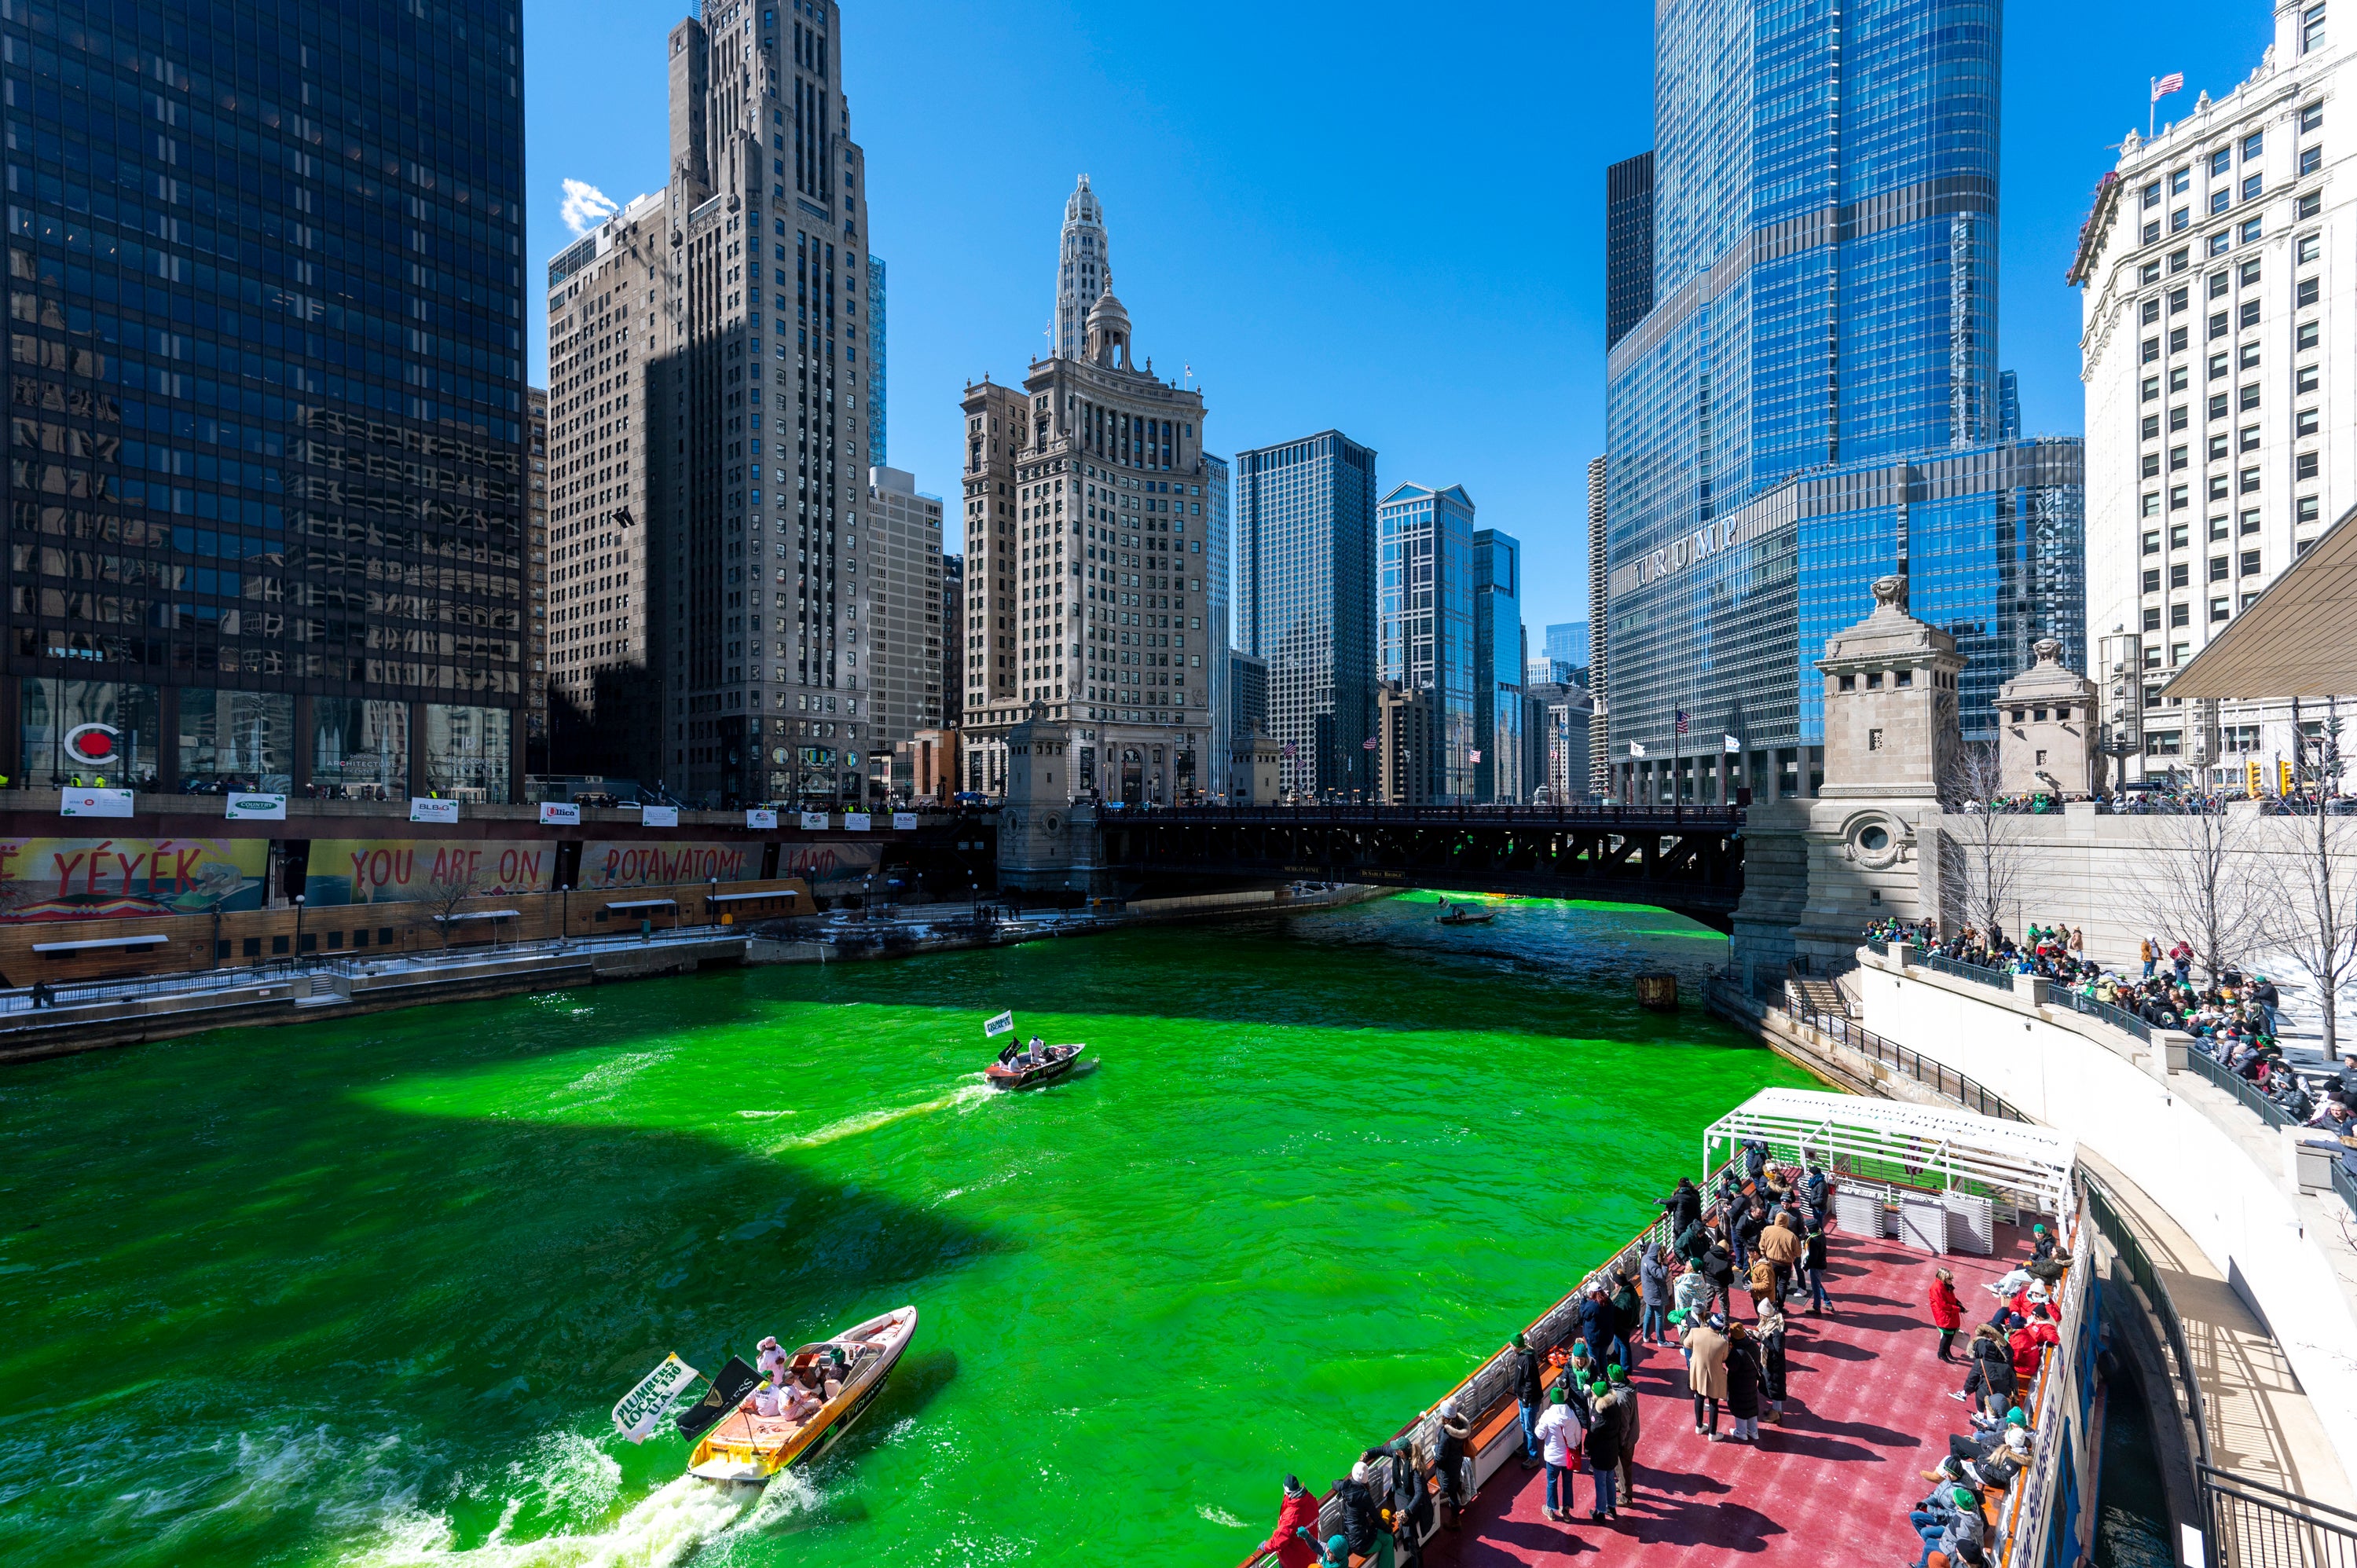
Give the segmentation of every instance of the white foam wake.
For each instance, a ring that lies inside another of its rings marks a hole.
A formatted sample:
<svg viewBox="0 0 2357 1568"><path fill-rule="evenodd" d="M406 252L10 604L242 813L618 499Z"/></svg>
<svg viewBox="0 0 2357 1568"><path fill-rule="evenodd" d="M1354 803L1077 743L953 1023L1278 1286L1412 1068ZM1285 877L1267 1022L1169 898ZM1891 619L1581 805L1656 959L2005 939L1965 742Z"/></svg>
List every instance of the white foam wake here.
<svg viewBox="0 0 2357 1568"><path fill-rule="evenodd" d="M787 1140L777 1146L779 1150L815 1146L858 1135L906 1119L949 1110L963 1110L991 1099L995 1092L985 1081L963 1084L946 1095L916 1104L863 1112L837 1121L803 1136Z"/></svg>
<svg viewBox="0 0 2357 1568"><path fill-rule="evenodd" d="M684 1475L658 1489L601 1530L514 1542L504 1539L512 1508L490 1539L471 1550L456 1547L447 1518L417 1513L387 1527L382 1539L351 1560L354 1568L664 1568L681 1562L703 1543L732 1531L758 1531L780 1518L813 1508L819 1497L802 1477L788 1471L759 1490L716 1487Z"/></svg>

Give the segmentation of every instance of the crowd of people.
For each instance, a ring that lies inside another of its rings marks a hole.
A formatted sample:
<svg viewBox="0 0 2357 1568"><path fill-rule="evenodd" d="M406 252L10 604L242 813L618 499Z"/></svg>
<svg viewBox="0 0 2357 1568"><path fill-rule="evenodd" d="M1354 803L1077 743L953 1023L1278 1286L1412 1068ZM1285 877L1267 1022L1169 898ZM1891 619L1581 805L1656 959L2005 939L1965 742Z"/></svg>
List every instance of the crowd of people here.
<svg viewBox="0 0 2357 1568"><path fill-rule="evenodd" d="M1814 1160L1789 1169L1772 1165L1765 1144L1746 1142L1709 1193L1686 1178L1661 1204L1664 1218L1640 1251L1633 1272L1614 1265L1584 1281L1570 1307L1567 1340L1548 1348L1516 1335L1508 1375L1521 1422L1523 1469L1544 1472L1543 1513L1559 1524L1576 1520L1577 1473L1589 1476L1588 1522L1609 1528L1635 1492L1641 1405L1629 1374L1646 1352L1674 1348L1681 1354L1696 1436L1711 1443L1759 1443L1760 1423L1781 1424L1785 1405L1787 1313L1833 1311L1825 1279L1830 1182ZM1333 1482L1341 1530L1320 1537L1318 1498L1288 1475L1277 1526L1264 1545L1286 1568L1367 1560L1379 1565L1415 1564L1436 1520L1452 1530L1476 1498L1471 1472L1475 1417L1452 1397L1437 1407L1431 1440L1420 1445L1406 1437L1363 1452L1350 1474Z"/></svg>
<svg viewBox="0 0 2357 1568"><path fill-rule="evenodd" d="M2200 1049L2252 1084L2298 1121L2319 1115L2321 1110L2288 1060L2279 1042L2281 997L2277 986L2265 974L2247 974L2230 963L2199 983L2193 977L2197 954L2182 939L2171 945L2151 935L2139 943L2140 972L2123 974L2087 956L2080 929L2032 924L2018 942L1997 929L1983 934L1968 923L1943 938L1933 922L1887 919L1871 924L1867 935L1877 941L1905 943L1917 952L2007 973L2028 973L2044 978L2079 996L2130 1015L2150 1026L2186 1033ZM2357 1061L2352 1061L2352 1081L2357 1081Z"/></svg>

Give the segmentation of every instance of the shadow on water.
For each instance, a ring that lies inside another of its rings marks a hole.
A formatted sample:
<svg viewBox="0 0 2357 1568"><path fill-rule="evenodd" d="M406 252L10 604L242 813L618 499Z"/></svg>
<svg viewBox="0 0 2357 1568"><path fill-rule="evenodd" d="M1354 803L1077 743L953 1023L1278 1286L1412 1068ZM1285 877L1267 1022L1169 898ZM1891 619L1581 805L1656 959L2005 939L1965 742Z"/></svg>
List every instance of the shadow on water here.
<svg viewBox="0 0 2357 1568"><path fill-rule="evenodd" d="M402 1027L253 1031L11 1070L0 1083L0 1208L13 1221L0 1262L0 1316L13 1329L0 1353L0 1561L38 1561L23 1545L75 1539L82 1563L169 1562L201 1552L261 1563L404 1502L453 1515L461 1540L493 1527L498 1498L470 1503L464 1477L500 1471L533 1440L598 1428L606 1406L671 1350L709 1370L761 1336L830 1333L1010 1242L989 1230L690 1133L404 1114L368 1104L364 1090L411 1072L498 1066L595 1042L596 1030L470 1036L461 1008ZM889 1396L922 1404L954 1374L954 1360L920 1356ZM158 1146L176 1150L158 1181Z"/></svg>

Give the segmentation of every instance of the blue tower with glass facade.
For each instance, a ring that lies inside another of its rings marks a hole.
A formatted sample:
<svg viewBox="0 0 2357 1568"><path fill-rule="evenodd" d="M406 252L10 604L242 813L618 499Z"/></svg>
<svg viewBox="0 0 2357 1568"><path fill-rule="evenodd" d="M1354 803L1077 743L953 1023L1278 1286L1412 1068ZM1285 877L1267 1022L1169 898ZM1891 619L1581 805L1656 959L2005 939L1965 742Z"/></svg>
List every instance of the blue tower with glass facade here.
<svg viewBox="0 0 2357 1568"><path fill-rule="evenodd" d="M10 616L0 708L9 772L28 787L91 775L139 789L449 794L502 802L522 784L527 599L521 11L515 0L252 0L239 6L64 0L0 13L6 54L15 461L8 475Z"/></svg>
<svg viewBox="0 0 2357 1568"><path fill-rule="evenodd" d="M1419 794L1438 803L1461 803L1475 800L1474 753L1483 750L1476 731L1475 506L1460 485L1437 489L1406 483L1387 493L1376 510L1380 550L1378 593L1381 675L1385 683L1425 693L1432 706L1434 744L1426 755L1432 772Z"/></svg>
<svg viewBox="0 0 2357 1568"><path fill-rule="evenodd" d="M1474 730L1477 755L1472 763L1474 799L1480 802L1520 803L1530 785L1523 775L1524 722L1525 639L1520 607L1520 541L1495 529L1481 529L1472 535L1475 630Z"/></svg>
<svg viewBox="0 0 2357 1568"><path fill-rule="evenodd" d="M1654 151L1645 233L1652 275L1650 309L1612 343L1607 358L1611 764L1624 798L1722 800L1738 789L1812 789L1824 727L1811 667L1829 634L1871 610L1870 582L1895 570L1910 577L1912 613L1953 633L1970 659L1961 704L1969 735L1994 723L1988 702L2043 636L2062 638L2068 660L2084 665L2082 446L2075 440L2018 441L1997 367L1998 117L2001 8L1991 0L1910 0L1876 10L1769 7L1747 0L1673 0L1657 14ZM1617 232L1632 230L1626 177L1607 192ZM1706 747L1677 734L1680 712Z"/></svg>

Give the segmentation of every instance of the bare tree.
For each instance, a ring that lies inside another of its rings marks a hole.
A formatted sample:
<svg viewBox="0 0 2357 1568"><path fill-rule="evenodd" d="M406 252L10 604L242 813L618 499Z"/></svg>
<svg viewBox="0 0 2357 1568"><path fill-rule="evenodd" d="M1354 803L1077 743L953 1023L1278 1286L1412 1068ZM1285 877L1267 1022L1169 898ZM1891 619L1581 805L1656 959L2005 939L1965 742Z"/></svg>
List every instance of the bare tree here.
<svg viewBox="0 0 2357 1568"><path fill-rule="evenodd" d="M2224 969L2240 964L2264 940L2270 891L2255 870L2260 846L2255 816L2229 811L2222 800L2212 799L2196 811L2149 817L2155 852L2148 874L2138 879L2136 896L2142 915L2157 929L2189 942L2207 976L2213 981Z"/></svg>
<svg viewBox="0 0 2357 1568"><path fill-rule="evenodd" d="M2268 857L2274 870L2278 911L2271 931L2291 961L2316 988L2322 1031L2322 1047L2328 1058L2339 1056L2337 1014L2344 993L2357 979L2357 820L2330 812L2331 797L2317 798L2312 813L2276 817L2278 853Z"/></svg>
<svg viewBox="0 0 2357 1568"><path fill-rule="evenodd" d="M422 886L417 903L433 922L443 947L448 947L459 906L478 893L475 878L463 873L452 873L436 878Z"/></svg>
<svg viewBox="0 0 2357 1568"><path fill-rule="evenodd" d="M1962 745L1942 782L1943 843L1947 882L1957 890L1955 908L1962 919L1987 938L2001 930L2007 917L2018 911L2030 862L2024 817L2001 810L2003 795L1997 748L1992 742Z"/></svg>

